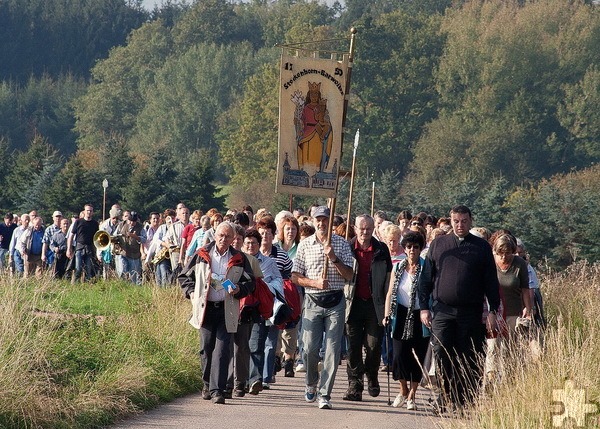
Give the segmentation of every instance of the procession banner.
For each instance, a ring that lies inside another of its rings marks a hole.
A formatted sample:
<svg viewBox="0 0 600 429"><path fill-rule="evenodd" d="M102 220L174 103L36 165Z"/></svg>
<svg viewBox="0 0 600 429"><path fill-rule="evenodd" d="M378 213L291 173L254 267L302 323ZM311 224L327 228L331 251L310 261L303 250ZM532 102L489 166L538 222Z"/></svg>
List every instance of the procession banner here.
<svg viewBox="0 0 600 429"><path fill-rule="evenodd" d="M284 49L281 56L280 75L279 136L276 192L321 197L333 197L337 189L338 171L341 163L343 126L345 110L344 106L348 75L348 55L341 55L339 59L331 58L318 58L317 52L310 56L300 56L296 50L296 55L291 55Z"/></svg>

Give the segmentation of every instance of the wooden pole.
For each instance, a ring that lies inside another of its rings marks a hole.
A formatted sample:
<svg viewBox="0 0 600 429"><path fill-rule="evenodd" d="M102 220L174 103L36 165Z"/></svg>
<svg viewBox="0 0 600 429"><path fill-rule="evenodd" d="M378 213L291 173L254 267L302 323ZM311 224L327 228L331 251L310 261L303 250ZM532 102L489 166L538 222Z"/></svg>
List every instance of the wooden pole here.
<svg viewBox="0 0 600 429"><path fill-rule="evenodd" d="M346 225L346 230L345 239L348 240L351 220L351 212L353 193L354 180L355 174L355 170L356 154L359 141L360 133L358 129L355 135L355 137L353 154L351 174L349 193L347 214Z"/></svg>
<svg viewBox="0 0 600 429"><path fill-rule="evenodd" d="M372 188L371 205L371 217L373 217L374 213L374 209L375 191L375 183L373 180L372 184Z"/></svg>

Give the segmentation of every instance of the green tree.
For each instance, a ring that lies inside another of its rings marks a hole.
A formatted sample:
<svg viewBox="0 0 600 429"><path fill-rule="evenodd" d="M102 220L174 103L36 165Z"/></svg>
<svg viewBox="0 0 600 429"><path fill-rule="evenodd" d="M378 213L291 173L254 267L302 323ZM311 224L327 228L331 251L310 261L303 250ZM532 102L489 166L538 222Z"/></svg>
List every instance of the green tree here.
<svg viewBox="0 0 600 429"><path fill-rule="evenodd" d="M242 201L263 207L272 207L274 183L270 181L265 183L265 178L274 178L276 174L277 149L279 112L278 107L278 68L276 64L265 64L251 77L246 81L240 102L235 104L221 119L222 131L218 137L220 162L229 174L230 178L228 192L231 196L230 203Z"/></svg>
<svg viewBox="0 0 600 429"><path fill-rule="evenodd" d="M137 211L146 217L151 211L162 211L169 207L175 207L173 202L178 196L171 187L171 183L178 183L178 174L173 165L175 160L164 151L156 151L148 157L140 157L137 162L128 182L125 186L123 192L124 204L128 207Z"/></svg>
<svg viewBox="0 0 600 429"><path fill-rule="evenodd" d="M66 217L68 213L79 213L83 208L85 204L90 203L95 207L96 212L101 213L103 197L102 179L97 172L84 167L82 160L79 156L75 155L67 161L63 167L51 181L51 184L47 190L44 198L46 207L50 210L61 210Z"/></svg>
<svg viewBox="0 0 600 429"><path fill-rule="evenodd" d="M241 91L244 80L252 71L255 63L253 52L249 44L244 43L236 46L220 46L213 44L199 44L192 47L180 56L170 58L161 70L156 74L155 83L146 93L146 105L137 118L136 134L131 140L131 146L135 151L146 153L157 149L169 151L174 155L205 148L214 156L216 152L215 134L218 129L217 117L227 109L237 94Z"/></svg>
<svg viewBox="0 0 600 429"><path fill-rule="evenodd" d="M238 20L232 3L226 0L203 0L195 3L173 28L173 35L176 48L182 52L197 44L228 44L238 41Z"/></svg>
<svg viewBox="0 0 600 429"><path fill-rule="evenodd" d="M600 135L600 101L600 71L596 65L592 64L586 72L580 82L565 87L565 93L566 95L564 104L559 106L559 116L562 125L570 131L573 137L573 143L576 147L577 151L592 159L600 160L600 144L598 144L598 139Z"/></svg>
<svg viewBox="0 0 600 429"><path fill-rule="evenodd" d="M559 172L588 165L595 159L579 156L567 129L560 123L559 107L565 98L565 84L580 82L590 64L597 63L600 19L596 9L580 2L564 2L557 0L517 3L498 1L465 3L462 7L448 10L441 29L447 38L442 59L435 77L441 104L439 117L429 124L415 147L415 160L410 178L405 182L409 188L429 186L435 194L446 194L456 183L457 178L468 176L476 180L475 188L486 189L490 177L503 176L511 185L530 183Z"/></svg>
<svg viewBox="0 0 600 429"><path fill-rule="evenodd" d="M54 177L62 167L63 162L57 150L52 146L41 135L35 135L27 151L16 155L12 168L6 179L6 193L10 207L20 211L43 210L47 209L44 198L47 191L51 184Z"/></svg>
<svg viewBox="0 0 600 429"><path fill-rule="evenodd" d="M381 15L369 22L358 25L357 52L352 81L351 98L348 121L361 129L362 143L358 149L357 163L378 170L377 174L386 170L393 170L399 173L401 178L405 175L412 160L412 150L414 143L421 135L423 126L437 115L437 96L433 83L433 72L439 59L444 39L438 36L440 16L422 13L412 14L399 10Z"/></svg>
<svg viewBox="0 0 600 429"><path fill-rule="evenodd" d="M193 209L202 209L205 211L210 208L214 207L222 211L224 207L224 198L217 195L219 189L213 184L214 176L214 165L207 150L199 150L188 153L185 159L179 159L174 166L177 173L177 179L168 183L169 194L174 197L172 201L173 207L179 201L185 201L187 206Z"/></svg>
<svg viewBox="0 0 600 429"><path fill-rule="evenodd" d="M92 70L93 81L86 94L75 101L75 129L80 135L78 142L80 148L87 149L101 147L114 134L127 138L133 134L138 114L145 106L145 93L153 84L156 72L162 67L167 56L171 53L172 45L170 32L159 20L144 25L129 36L127 45L114 48L107 59L99 62Z"/></svg>
<svg viewBox="0 0 600 429"><path fill-rule="evenodd" d="M519 187L509 197L505 205L508 211L506 218L506 225L524 240L535 262L543 260L552 267L564 267L576 260L585 259L592 263L599 259L600 249L597 238L600 233L600 222L597 215L597 208L600 203L600 168L595 166L581 171L556 176L540 181L537 185Z"/></svg>
<svg viewBox="0 0 600 429"><path fill-rule="evenodd" d="M140 6L141 1L107 0L86 1L82 0L2 0L0 4L0 59L0 78L9 78L24 84L31 76L40 77L45 74L56 77L62 74L71 73L76 76L87 77L95 61L106 56L109 50L114 46L121 45L131 30L140 26L147 19L148 13Z"/></svg>

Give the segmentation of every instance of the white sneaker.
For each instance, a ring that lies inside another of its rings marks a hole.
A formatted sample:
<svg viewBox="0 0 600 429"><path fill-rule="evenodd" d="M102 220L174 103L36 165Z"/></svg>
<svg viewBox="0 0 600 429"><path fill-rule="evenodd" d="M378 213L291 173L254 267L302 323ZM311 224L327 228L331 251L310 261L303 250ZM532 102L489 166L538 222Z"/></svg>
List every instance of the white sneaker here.
<svg viewBox="0 0 600 429"><path fill-rule="evenodd" d="M298 363L295 369L295 372L304 373L306 372L306 368L304 364L302 363Z"/></svg>
<svg viewBox="0 0 600 429"><path fill-rule="evenodd" d="M402 394L398 394L392 404L393 407L399 408L403 406L406 402L406 396L405 398Z"/></svg>
<svg viewBox="0 0 600 429"><path fill-rule="evenodd" d="M319 409L332 409L332 407L331 402L323 397L320 396L318 400L318 405Z"/></svg>
<svg viewBox="0 0 600 429"><path fill-rule="evenodd" d="M415 404L414 400L409 399L407 400L406 401L406 406L407 410L417 410L416 404Z"/></svg>

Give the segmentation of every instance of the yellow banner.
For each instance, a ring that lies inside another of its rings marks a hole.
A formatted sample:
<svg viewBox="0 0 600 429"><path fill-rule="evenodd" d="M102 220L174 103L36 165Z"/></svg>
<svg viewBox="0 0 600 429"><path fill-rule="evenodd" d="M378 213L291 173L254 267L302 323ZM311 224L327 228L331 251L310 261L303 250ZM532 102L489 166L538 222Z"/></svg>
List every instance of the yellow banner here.
<svg viewBox="0 0 600 429"><path fill-rule="evenodd" d="M337 188L338 172L341 160L342 130L348 63L346 54L343 61L286 55L283 51L281 60L278 163L276 192L300 195L308 195L322 197L333 197Z"/></svg>

